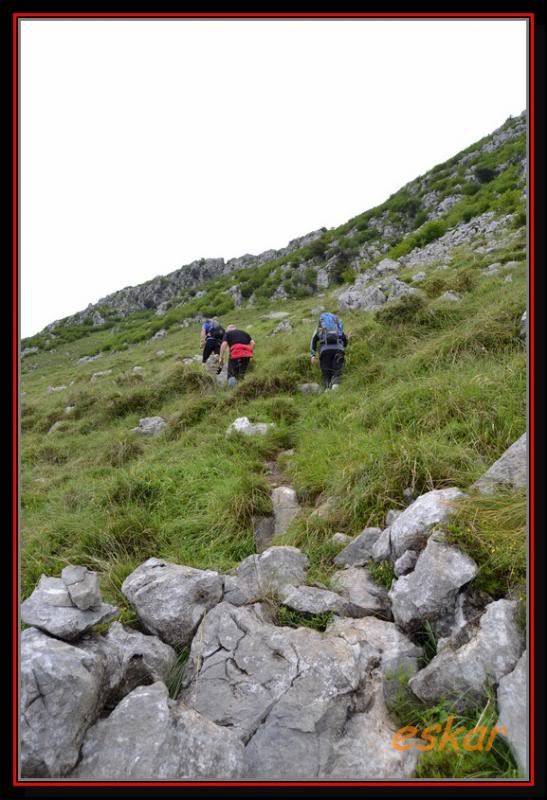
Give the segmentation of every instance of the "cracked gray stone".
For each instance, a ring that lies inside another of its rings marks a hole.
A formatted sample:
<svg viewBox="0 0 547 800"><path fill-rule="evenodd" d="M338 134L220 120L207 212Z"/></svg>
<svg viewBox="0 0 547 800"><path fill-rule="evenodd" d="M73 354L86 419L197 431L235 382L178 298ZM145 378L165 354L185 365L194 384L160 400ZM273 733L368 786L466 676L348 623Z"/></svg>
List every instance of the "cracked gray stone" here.
<svg viewBox="0 0 547 800"><path fill-rule="evenodd" d="M432 537L428 541L427 545L418 558L413 571L398 578L391 587L389 594L394 620L401 629L407 631L417 630L427 621L431 623L444 622L448 619L453 622L457 591L477 574L478 568L474 561L458 549L445 544Z"/></svg>
<svg viewBox="0 0 547 800"><path fill-rule="evenodd" d="M21 618L24 623L35 627L61 639L69 641L75 640L95 625L102 622L109 621L117 615L118 609L114 606L104 603L90 609L82 610L74 605L65 582L60 578L49 577L42 575L38 584L30 597L23 601L21 605Z"/></svg>
<svg viewBox="0 0 547 800"><path fill-rule="evenodd" d="M433 526L446 521L457 499L463 496L462 491L454 487L440 490L434 490L422 495L409 505L390 527L391 557L395 561L408 549L418 550L425 544Z"/></svg>
<svg viewBox="0 0 547 800"><path fill-rule="evenodd" d="M381 529L376 527L370 527L364 529L358 536L351 540L349 544L334 558L334 562L338 567L349 566L364 566L370 559L372 554L372 550L381 533Z"/></svg>
<svg viewBox="0 0 547 800"><path fill-rule="evenodd" d="M153 557L142 564L126 578L121 587L122 593L136 611L145 629L173 647L178 648L189 643L205 612L222 600L223 578L215 571L201 570L175 564Z"/></svg>
<svg viewBox="0 0 547 800"><path fill-rule="evenodd" d="M361 617L371 614L375 614L382 617L389 618L391 614L387 590L373 580L367 569L358 567L351 567L344 570L338 570L331 579L331 586L348 601L348 614L357 617Z"/></svg>
<svg viewBox="0 0 547 800"><path fill-rule="evenodd" d="M526 650L520 658L512 672L502 677L499 683L497 693L497 702L499 713L497 725L505 727L506 732L504 736L509 744L515 758L521 776L526 777L528 769L528 724L527 691L528 665Z"/></svg>
<svg viewBox="0 0 547 800"><path fill-rule="evenodd" d="M82 748L82 759L70 777L79 780L232 780L241 777L243 760L243 744L231 731L220 727L183 704L169 700L166 686L161 681L151 685L139 687L124 698L107 718L99 720L87 733Z"/></svg>
<svg viewBox="0 0 547 800"><path fill-rule="evenodd" d="M107 694L105 702L109 704L116 703L138 686L159 681L166 682L170 672L176 663L177 657L175 650L155 636L143 634L118 622L113 622L105 636L86 636L78 644L81 649L92 652L104 658L106 673L106 690Z"/></svg>
<svg viewBox="0 0 547 800"><path fill-rule="evenodd" d="M81 610L86 610L100 606L101 600L98 575L83 566L69 565L62 570L61 577L67 588L71 600L74 605Z"/></svg>
<svg viewBox="0 0 547 800"><path fill-rule="evenodd" d="M491 467L470 487L483 493L490 494L494 493L497 488L506 486L521 489L527 488L527 436L525 432L518 440L513 443Z"/></svg>
<svg viewBox="0 0 547 800"><path fill-rule="evenodd" d="M231 573L224 576L224 600L234 605L241 605L277 595L286 585L299 586L305 582L309 562L307 556L295 547L285 546L272 546L261 553L249 556L240 563Z"/></svg>
<svg viewBox="0 0 547 800"><path fill-rule="evenodd" d="M499 600L489 604L480 619L477 632L470 640L458 648L447 646L409 681L410 689L422 700L431 706L443 698L451 700L458 711L462 711L471 706L484 702L488 685L496 685L506 675L514 669L524 649L524 636L515 619L517 605L515 601Z"/></svg>
<svg viewBox="0 0 547 800"><path fill-rule="evenodd" d="M28 628L21 634L21 698L20 709L21 769L23 777L62 777L76 764L81 743L87 728L95 719L103 703L104 663L101 657L43 633L35 628Z"/></svg>

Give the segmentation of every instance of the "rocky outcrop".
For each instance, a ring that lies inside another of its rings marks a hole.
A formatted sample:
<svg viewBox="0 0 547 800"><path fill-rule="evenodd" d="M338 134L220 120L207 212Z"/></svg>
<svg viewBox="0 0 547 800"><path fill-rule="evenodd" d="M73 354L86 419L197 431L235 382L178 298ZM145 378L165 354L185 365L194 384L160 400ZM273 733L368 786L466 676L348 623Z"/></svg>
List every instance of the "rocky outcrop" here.
<svg viewBox="0 0 547 800"><path fill-rule="evenodd" d="M103 699L104 666L102 658L69 643L50 637L34 628L29 628L21 634L21 698L20 702L21 724L21 769L23 777L62 777L75 765L78 758L80 745L87 728L95 719L102 705Z"/></svg>
<svg viewBox="0 0 547 800"><path fill-rule="evenodd" d="M98 721L87 733L83 744L81 761L70 777L77 780L232 780L242 776L243 745L231 731L217 725L183 704L169 700L167 689L163 683L158 682L149 686L139 687L121 701L108 718Z"/></svg>
<svg viewBox="0 0 547 800"><path fill-rule="evenodd" d="M360 534L350 541L348 545L334 558L334 562L338 567L351 566L363 566L370 560L372 553L372 549L382 532L380 528L370 527L363 530Z"/></svg>
<svg viewBox="0 0 547 800"><path fill-rule="evenodd" d="M365 715L375 707L370 696L373 690L372 670L381 662L380 654L363 640L351 644L335 631L326 635L307 628L279 628L271 623L264 608L259 605L236 608L223 602L206 615L192 645L182 696L184 702L218 724L226 726L245 743L244 774L247 779L316 779L360 769L363 779L383 765L397 774L412 772L414 762L391 748L390 737L379 734L392 730L381 705L366 719L354 718L356 706ZM346 743L356 735L360 738L353 744L352 759L358 759L358 744L375 748L367 751L368 759L345 761ZM355 720L350 735L347 735L348 717Z"/></svg>
<svg viewBox="0 0 547 800"><path fill-rule="evenodd" d="M42 575L38 584L31 596L24 601L21 606L21 618L23 622L61 639L69 641L77 639L96 624L110 620L118 614L117 607L101 602L99 595L97 605L82 609L73 602L68 588L73 588L77 594L77 589L74 583L66 584L63 579ZM82 596L78 597L81 607L82 602ZM87 597L97 597L91 593Z"/></svg>
<svg viewBox="0 0 547 800"><path fill-rule="evenodd" d="M302 614L311 615L319 615L333 612L344 617L348 612L348 603L339 594L320 587L308 586L287 586L281 590L279 599L282 605L286 606Z"/></svg>
<svg viewBox="0 0 547 800"><path fill-rule="evenodd" d="M401 577L393 584L389 593L394 620L402 630L410 631L419 629L428 621L436 632L442 630L441 636L448 634L453 624L456 595L459 589L471 580L477 574L477 566L474 561L456 548L444 544L431 537L417 560L414 570L408 574Z"/></svg>
<svg viewBox="0 0 547 800"><path fill-rule="evenodd" d="M259 434L265 434L273 425L273 423L251 423L247 417L242 417L237 419L227 427L227 433L230 434L236 432L248 436L253 436Z"/></svg>
<svg viewBox="0 0 547 800"><path fill-rule="evenodd" d="M523 489L527 487L527 435L525 432L517 441L513 443L493 465L488 469L486 473L473 484L471 488L487 494L495 492L497 488L508 487Z"/></svg>
<svg viewBox="0 0 547 800"><path fill-rule="evenodd" d="M348 613L355 617L363 617L369 615L375 615L388 619L391 615L387 591L384 587L374 581L367 569L356 567L350 567L344 570L336 571L331 580L331 586L346 599L348 606Z"/></svg>
<svg viewBox="0 0 547 800"><path fill-rule="evenodd" d="M62 570L61 578L67 589L70 599L75 606L81 610L86 610L100 606L101 600L98 575L82 566L69 565Z"/></svg>
<svg viewBox="0 0 547 800"><path fill-rule="evenodd" d="M502 678L514 669L523 651L524 637L515 619L516 603L508 600L499 600L489 604L481 617L475 633L465 644L455 649L450 646L444 647L425 668L419 671L409 682L411 690L423 701L431 705L444 698L451 700L458 711L484 702L488 686L498 684Z"/></svg>
<svg viewBox="0 0 547 800"><path fill-rule="evenodd" d="M298 548L287 546L273 546L259 554L249 556L230 574L224 576L224 600L237 606L278 596L281 590L288 586L299 586L305 582L309 562L307 557Z"/></svg>
<svg viewBox="0 0 547 800"><path fill-rule="evenodd" d="M175 564L152 557L141 565L124 580L121 589L122 593L135 609L144 628L149 632L158 636L173 647L180 647L189 643L204 614L221 600L223 589L223 578L216 572L208 570L201 570Z"/></svg>
<svg viewBox="0 0 547 800"><path fill-rule="evenodd" d="M105 704L111 704L117 702L139 685L148 684L158 681L166 681L177 660L176 652L157 637L143 634L118 622L113 622L105 636L86 636L77 644L81 649L103 658L105 670Z"/></svg>
<svg viewBox="0 0 547 800"><path fill-rule="evenodd" d="M425 543L433 527L446 521L454 506L454 502L463 495L460 489L454 488L433 490L417 498L395 521L390 528L390 535L391 555L394 560L398 558L408 549L420 549Z"/></svg>
<svg viewBox="0 0 547 800"><path fill-rule="evenodd" d="M505 729L505 736L510 746L516 761L521 776L526 777L528 766L528 726L527 703L528 665L526 650L520 658L512 672L505 675L499 682L497 693L497 702L499 713L497 725Z"/></svg>
<svg viewBox="0 0 547 800"><path fill-rule="evenodd" d="M273 489L271 497L274 517L274 535L280 535L285 533L299 512L300 508L295 490L289 486L280 486Z"/></svg>
<svg viewBox="0 0 547 800"><path fill-rule="evenodd" d="M167 426L165 419L160 416L149 417L141 418L137 427L131 429L131 431L142 435L151 437L159 435Z"/></svg>

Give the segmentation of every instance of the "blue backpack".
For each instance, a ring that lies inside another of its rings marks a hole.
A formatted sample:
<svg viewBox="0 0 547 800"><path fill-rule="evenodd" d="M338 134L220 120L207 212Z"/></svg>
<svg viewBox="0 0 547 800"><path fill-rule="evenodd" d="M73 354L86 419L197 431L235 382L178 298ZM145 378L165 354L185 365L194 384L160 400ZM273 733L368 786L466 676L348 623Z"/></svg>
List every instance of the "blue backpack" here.
<svg viewBox="0 0 547 800"><path fill-rule="evenodd" d="M343 332L343 325L341 320L334 314L326 312L320 315L319 326L318 325L319 341L324 345L340 344Z"/></svg>

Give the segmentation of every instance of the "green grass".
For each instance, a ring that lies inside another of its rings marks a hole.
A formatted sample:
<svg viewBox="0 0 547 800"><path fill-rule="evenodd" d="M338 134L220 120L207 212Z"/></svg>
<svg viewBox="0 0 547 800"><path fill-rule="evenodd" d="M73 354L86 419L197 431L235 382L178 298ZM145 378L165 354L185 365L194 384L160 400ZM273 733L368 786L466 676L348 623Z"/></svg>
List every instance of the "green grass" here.
<svg viewBox="0 0 547 800"><path fill-rule="evenodd" d="M258 344L252 372L234 393L219 389L197 366L183 367L176 358L196 351L199 325L177 331L160 341L166 357L156 358L157 342L140 342L124 352L104 354L100 369L113 369L112 375L90 383L98 364L76 365L83 344L77 341L36 357L39 367L24 374L23 429L23 592L28 595L42 571L54 575L70 560L107 570L156 555L199 567L228 569L253 551L252 518L271 509L263 462L290 448L294 453L284 460L286 477L294 484L305 512L282 539L305 549L318 579L329 579L334 551L329 538L336 529L355 534L366 525L381 523L388 508L401 506L405 486L419 492L454 484L466 489L525 429L526 356L517 327L525 302L525 275L517 272L512 285L495 278L473 284L457 308L436 307L434 297L411 313L387 320L364 314L344 314L345 326L351 334L342 392L316 396L298 394L297 383L318 379L318 368L311 367L306 353L311 326L300 324L317 300L293 300L286 304L295 331L270 338L275 322L261 319L262 309L244 308L239 312L242 327L249 327ZM244 414L252 420L276 423L266 436L254 439L224 435L229 422ZM144 414L162 414L169 424L159 438L143 439L129 431ZM319 496L336 498L336 513L328 523L308 516ZM138 385L117 381L137 363L145 369ZM95 331L86 346L100 351L106 332ZM61 395L47 395L47 385L68 384ZM105 589L118 603L121 597L105 577ZM65 429L45 433L58 418L65 420ZM447 277L454 281L459 268L455 262ZM76 405L74 413L64 417L64 405ZM468 253L461 261L470 270Z"/></svg>
<svg viewBox="0 0 547 800"><path fill-rule="evenodd" d="M452 515L447 531L449 541L468 553L479 565L480 569L473 583L496 598L510 595L519 598L524 597L526 578L527 558L526 525L527 502L525 492L502 490L491 495L475 493L463 500Z"/></svg>
<svg viewBox="0 0 547 800"><path fill-rule="evenodd" d="M416 729L415 737L422 738L421 733L430 726L437 725L441 727L431 731L437 737L436 744L431 750L421 753L416 772L416 778L431 779L445 778L459 779L484 779L489 778L510 779L519 777L519 772L507 742L500 736L495 737L489 750L485 746L481 749L469 750L463 746L465 734L477 727L477 738L468 739L468 743L476 743L480 734L480 727L485 727L487 731L483 741L487 744L491 730L496 725L497 715L494 691L490 690L483 706L471 709L463 714L458 712L448 703L443 701L434 706L427 707L414 697L407 686L409 675L402 671L392 678L399 680L399 686L388 703L388 707L396 724L401 728L410 726ZM442 733L446 728L447 723L451 724L451 730L463 728L460 734L456 736L457 750L449 743L441 749L440 744ZM423 745L431 741L424 738Z"/></svg>

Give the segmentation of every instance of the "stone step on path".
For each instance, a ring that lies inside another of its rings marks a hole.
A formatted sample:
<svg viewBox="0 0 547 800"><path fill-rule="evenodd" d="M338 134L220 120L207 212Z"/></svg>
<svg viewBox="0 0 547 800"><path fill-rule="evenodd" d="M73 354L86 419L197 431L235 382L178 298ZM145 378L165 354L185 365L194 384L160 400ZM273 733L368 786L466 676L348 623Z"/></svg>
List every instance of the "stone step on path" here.
<svg viewBox="0 0 547 800"><path fill-rule="evenodd" d="M285 482L284 477L279 467L278 459L266 462L267 471L266 478L272 489L271 494L273 511L272 515L257 517L254 521L254 532L255 546L258 553L263 552L271 543L274 537L285 533L300 510L295 490Z"/></svg>

